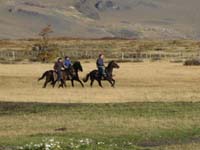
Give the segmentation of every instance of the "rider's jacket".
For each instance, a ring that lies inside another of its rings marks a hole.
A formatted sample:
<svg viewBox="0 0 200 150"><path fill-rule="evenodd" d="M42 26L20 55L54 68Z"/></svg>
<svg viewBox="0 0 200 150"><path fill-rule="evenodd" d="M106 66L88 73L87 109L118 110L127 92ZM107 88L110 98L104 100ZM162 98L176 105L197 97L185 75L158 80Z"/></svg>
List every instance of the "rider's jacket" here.
<svg viewBox="0 0 200 150"><path fill-rule="evenodd" d="M104 62L102 58L98 58L96 62L97 67L101 67L104 66Z"/></svg>
<svg viewBox="0 0 200 150"><path fill-rule="evenodd" d="M65 60L64 63L65 68L70 68L72 64L70 60Z"/></svg>
<svg viewBox="0 0 200 150"><path fill-rule="evenodd" d="M59 61L55 62L54 66L54 70L57 71L61 71L62 69L63 67L64 69L64 66L62 62L57 62Z"/></svg>

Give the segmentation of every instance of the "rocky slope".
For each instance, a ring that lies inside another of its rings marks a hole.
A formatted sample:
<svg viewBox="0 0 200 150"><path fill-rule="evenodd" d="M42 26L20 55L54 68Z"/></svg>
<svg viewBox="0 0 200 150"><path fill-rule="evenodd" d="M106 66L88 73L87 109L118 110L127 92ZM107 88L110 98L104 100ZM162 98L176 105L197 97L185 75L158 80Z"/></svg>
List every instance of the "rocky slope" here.
<svg viewBox="0 0 200 150"><path fill-rule="evenodd" d="M198 0L122 0L55 0L0 0L0 38L18 38L37 37L40 30L46 25L51 24L54 31L53 36L77 37L84 38L118 37L127 38L161 38L165 39L178 38L187 38L200 39L200 17L199 15L200 11L199 7L200 1Z"/></svg>

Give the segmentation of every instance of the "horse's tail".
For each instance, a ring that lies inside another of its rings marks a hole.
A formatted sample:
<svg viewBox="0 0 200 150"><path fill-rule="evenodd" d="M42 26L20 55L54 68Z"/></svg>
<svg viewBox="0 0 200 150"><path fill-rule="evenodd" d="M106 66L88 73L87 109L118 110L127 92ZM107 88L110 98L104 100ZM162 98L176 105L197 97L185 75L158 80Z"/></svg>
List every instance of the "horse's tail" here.
<svg viewBox="0 0 200 150"><path fill-rule="evenodd" d="M83 81L86 82L87 82L90 77L90 73L88 73L84 79L83 77Z"/></svg>
<svg viewBox="0 0 200 150"><path fill-rule="evenodd" d="M50 71L45 71L47 72L44 72L42 76L38 79L38 81L43 80L48 73Z"/></svg>

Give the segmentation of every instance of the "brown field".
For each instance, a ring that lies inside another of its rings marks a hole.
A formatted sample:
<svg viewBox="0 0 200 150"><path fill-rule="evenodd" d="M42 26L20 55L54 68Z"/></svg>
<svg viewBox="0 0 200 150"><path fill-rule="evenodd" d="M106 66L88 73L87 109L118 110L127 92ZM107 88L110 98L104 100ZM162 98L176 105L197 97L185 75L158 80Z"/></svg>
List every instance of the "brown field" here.
<svg viewBox="0 0 200 150"><path fill-rule="evenodd" d="M0 65L0 101L12 101L35 102L46 102L69 103L101 103L120 102L118 103L127 102L163 102L186 101L190 101L195 102L200 100L200 67L186 67L180 64L165 62L145 62L143 63L120 63L120 69L114 71L116 81L116 88L111 88L107 82L103 82L104 88L102 89L98 87L96 82L93 88L89 88L89 83L87 83L85 88L80 87L79 83L75 83L76 88L72 88L70 82L67 83L68 87L65 89L57 89L59 88L52 89L50 85L47 89L42 89L43 82L37 82L37 78L45 71L51 69L53 64L28 64ZM82 79L90 70L95 68L95 62L93 61L89 63L82 63L85 72L79 73Z"/></svg>
<svg viewBox="0 0 200 150"><path fill-rule="evenodd" d="M96 82L93 88L89 87L89 83L85 84L85 88L83 88L77 83L73 89L68 81L68 87L64 89L52 88L49 85L47 89L42 88L43 82L37 82L37 80L45 70L51 69L53 64L42 64L38 63L32 64L0 64L0 124L0 145L23 145L27 143L41 141L42 138L48 138L55 137L61 140L69 140L69 138L78 137L78 138L87 137L95 138L101 141L100 137L105 137L109 142L110 137L116 137L117 143L131 140L135 144L141 146L145 146L153 145L152 149L161 150L195 150L199 149L199 116L200 86L198 83L200 80L200 67L186 67L179 63L171 63L162 61L158 62L128 63L120 63L120 69L114 71L116 81L116 87L112 89L107 82L103 82L104 88L99 88ZM95 68L95 60L88 63L82 63L85 72L79 73L82 79L88 71ZM55 131L55 129L64 127L67 130L61 132ZM90 104L92 103L112 103L110 104ZM133 102L128 104L123 102ZM77 104L68 104L70 103L79 103ZM79 104L81 103L90 103L88 104ZM29 103L31 102L39 102L37 103Z"/></svg>

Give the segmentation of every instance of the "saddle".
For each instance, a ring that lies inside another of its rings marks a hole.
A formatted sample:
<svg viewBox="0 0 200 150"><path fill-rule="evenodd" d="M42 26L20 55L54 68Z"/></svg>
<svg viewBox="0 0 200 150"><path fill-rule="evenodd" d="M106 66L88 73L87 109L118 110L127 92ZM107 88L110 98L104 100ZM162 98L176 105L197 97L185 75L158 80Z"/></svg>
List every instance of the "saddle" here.
<svg viewBox="0 0 200 150"><path fill-rule="evenodd" d="M109 76L106 71L104 75L101 75L101 79L103 80L107 78ZM100 75L98 71L97 73L97 77L100 77Z"/></svg>

